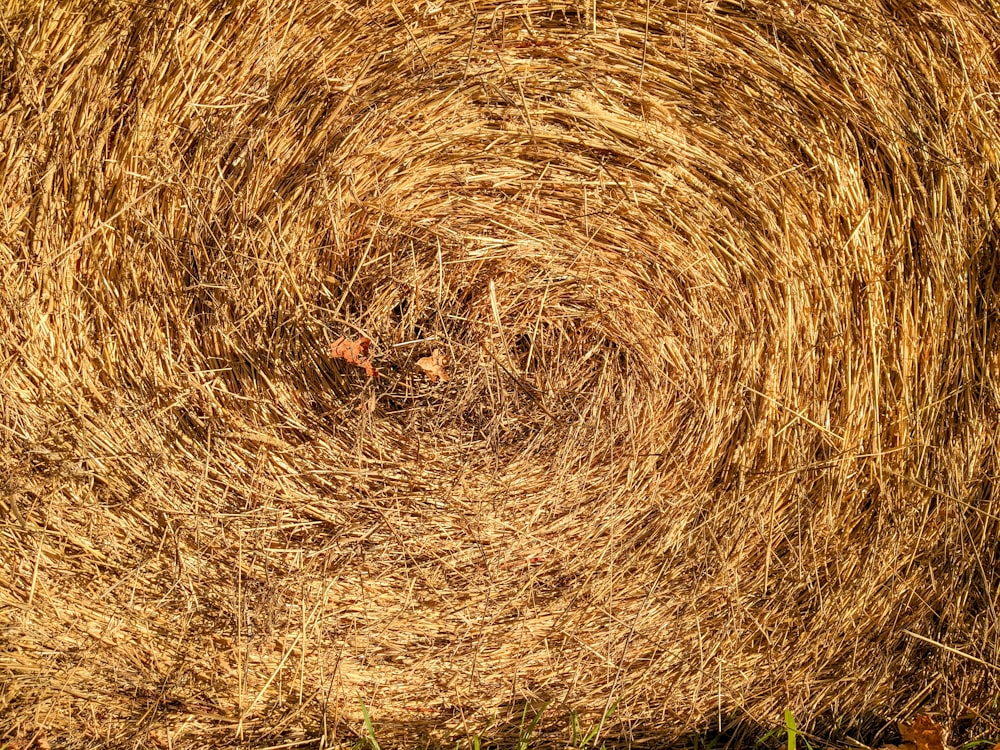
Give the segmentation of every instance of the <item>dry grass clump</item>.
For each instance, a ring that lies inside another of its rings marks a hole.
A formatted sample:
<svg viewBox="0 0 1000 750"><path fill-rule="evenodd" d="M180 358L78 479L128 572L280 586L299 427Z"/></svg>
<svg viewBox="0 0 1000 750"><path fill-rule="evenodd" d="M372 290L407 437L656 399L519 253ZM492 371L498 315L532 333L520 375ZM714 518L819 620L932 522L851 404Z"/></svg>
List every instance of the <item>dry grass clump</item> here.
<svg viewBox="0 0 1000 750"><path fill-rule="evenodd" d="M628 2L237 1L12 3L0 15L0 210L0 506L0 736L27 746L34 735L65 747L329 747L362 731L361 699L385 748L482 736L500 743L546 704L535 741L565 747L574 721L610 742L672 742L688 731L778 723L786 706L815 733L878 731L886 721L928 706L947 718L980 716L1000 694L998 437L1000 22L987 0ZM329 350L338 338L370 337L375 379ZM431 381L416 362L432 356L448 378Z"/></svg>

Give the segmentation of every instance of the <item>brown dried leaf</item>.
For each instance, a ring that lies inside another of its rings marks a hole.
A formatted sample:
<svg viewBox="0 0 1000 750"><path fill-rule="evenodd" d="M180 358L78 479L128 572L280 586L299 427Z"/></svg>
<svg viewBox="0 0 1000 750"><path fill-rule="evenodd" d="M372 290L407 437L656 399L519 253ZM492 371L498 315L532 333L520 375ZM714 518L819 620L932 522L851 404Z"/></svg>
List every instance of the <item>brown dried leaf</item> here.
<svg viewBox="0 0 1000 750"><path fill-rule="evenodd" d="M435 348L430 356L419 359L416 364L432 382L445 382L449 379L448 374L446 369L448 361L443 349Z"/></svg>
<svg viewBox="0 0 1000 750"><path fill-rule="evenodd" d="M333 359L342 359L352 365L363 368L370 379L379 376L373 365L369 351L371 343L370 338L362 337L355 341L347 338L341 337L332 343L330 353Z"/></svg>
<svg viewBox="0 0 1000 750"><path fill-rule="evenodd" d="M945 750L943 728L925 715L919 715L910 723L899 721L898 726L903 742L902 748L910 747L914 750Z"/></svg>

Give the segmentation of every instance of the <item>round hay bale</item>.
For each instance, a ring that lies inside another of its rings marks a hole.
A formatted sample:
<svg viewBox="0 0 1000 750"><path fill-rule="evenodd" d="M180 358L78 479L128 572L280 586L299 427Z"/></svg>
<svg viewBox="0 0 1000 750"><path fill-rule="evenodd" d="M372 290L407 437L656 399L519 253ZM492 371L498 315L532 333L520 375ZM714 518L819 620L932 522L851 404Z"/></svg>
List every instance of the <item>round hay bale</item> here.
<svg viewBox="0 0 1000 750"><path fill-rule="evenodd" d="M557 747L672 743L691 732L778 727L787 708L804 728L827 737L869 736L921 708L990 722L1000 662L998 448L1000 37L996 8L984 0L896 2L434 2L430 0L108 3L24 3L3 12L0 240L0 497L5 519L0 531L0 736L27 746L59 739L64 747L329 747L372 731L384 747L482 741Z"/></svg>

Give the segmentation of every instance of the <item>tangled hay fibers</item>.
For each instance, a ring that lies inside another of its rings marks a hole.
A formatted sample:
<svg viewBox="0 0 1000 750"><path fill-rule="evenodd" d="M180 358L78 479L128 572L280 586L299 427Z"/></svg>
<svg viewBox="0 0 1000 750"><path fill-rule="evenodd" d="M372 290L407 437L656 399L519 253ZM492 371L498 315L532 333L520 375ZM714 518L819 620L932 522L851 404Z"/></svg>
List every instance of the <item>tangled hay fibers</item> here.
<svg viewBox="0 0 1000 750"><path fill-rule="evenodd" d="M872 732L919 709L981 720L1000 690L998 437L1000 64L997 8L986 0L629 2L260 2L103 2L8 5L2 16L0 284L2 735L27 748L33 735L64 747L330 746L357 738L365 704L383 746L449 743L478 734L502 745L543 708L534 741L561 748L592 726L608 743L665 743L710 727L774 727L786 706L815 733ZM337 338L369 337L377 379L330 352ZM433 383L416 364L438 349L449 380Z"/></svg>

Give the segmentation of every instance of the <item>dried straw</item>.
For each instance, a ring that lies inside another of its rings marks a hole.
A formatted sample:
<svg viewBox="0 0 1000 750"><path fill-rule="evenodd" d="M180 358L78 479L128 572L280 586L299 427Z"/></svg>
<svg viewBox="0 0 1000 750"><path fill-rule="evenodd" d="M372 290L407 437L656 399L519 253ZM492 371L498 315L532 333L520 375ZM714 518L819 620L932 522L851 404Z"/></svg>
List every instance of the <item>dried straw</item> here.
<svg viewBox="0 0 1000 750"><path fill-rule="evenodd" d="M561 748L594 727L599 742L668 744L693 731L778 726L785 708L822 736L872 735L917 708L982 719L1000 689L998 437L1000 22L992 0L625 2L240 1L13 2L0 12L0 373L0 738L35 747L329 747L363 734L362 701L383 747L518 739L544 705L533 742ZM331 341L370 337L378 379L329 354ZM449 380L432 383L415 363L441 349Z"/></svg>

